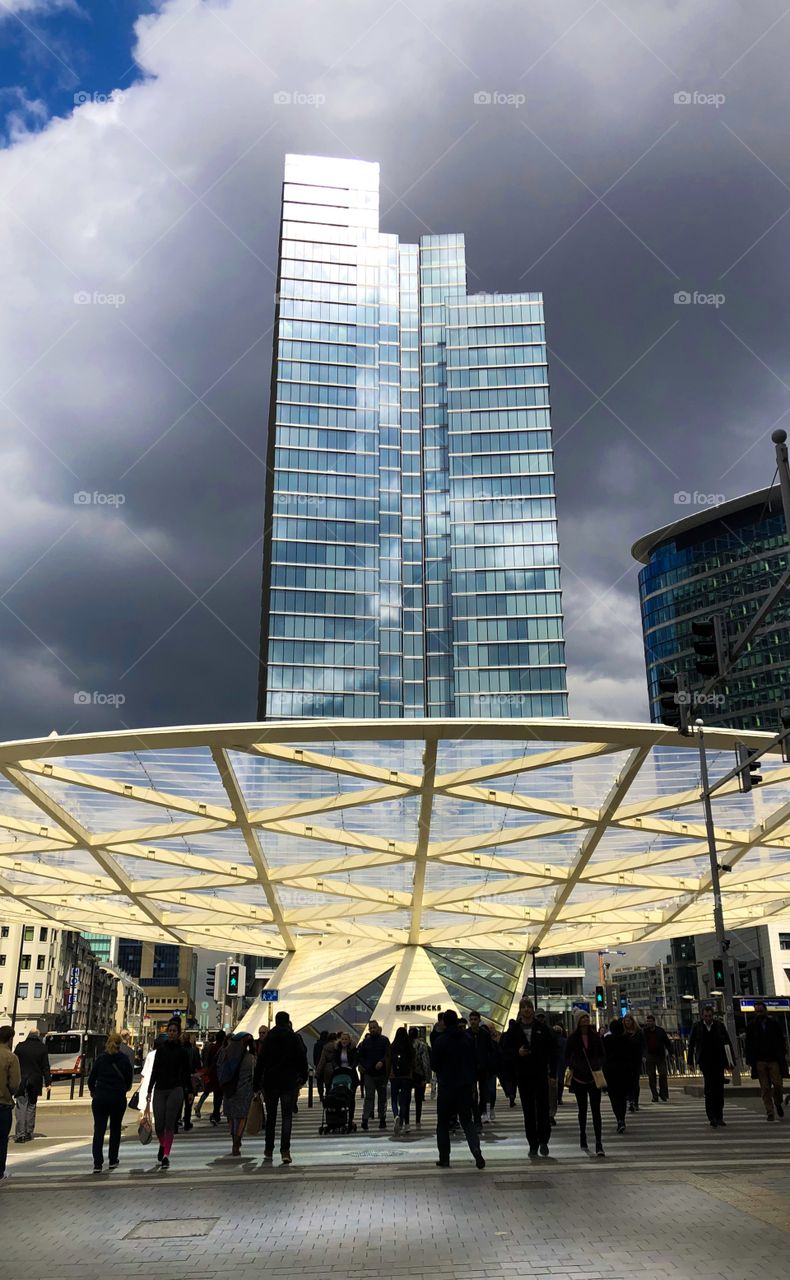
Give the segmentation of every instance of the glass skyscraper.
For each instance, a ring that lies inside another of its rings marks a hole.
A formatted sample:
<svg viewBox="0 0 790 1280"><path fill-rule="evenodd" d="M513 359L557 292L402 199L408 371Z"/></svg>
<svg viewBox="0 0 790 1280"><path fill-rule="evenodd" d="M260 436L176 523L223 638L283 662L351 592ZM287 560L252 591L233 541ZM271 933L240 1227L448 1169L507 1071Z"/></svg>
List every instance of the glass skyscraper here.
<svg viewBox="0 0 790 1280"><path fill-rule="evenodd" d="M427 235L412 246L379 231L379 166L354 160L288 155L285 164L269 427L259 717L550 716L568 714L543 305L541 294L468 295L463 235Z"/></svg>

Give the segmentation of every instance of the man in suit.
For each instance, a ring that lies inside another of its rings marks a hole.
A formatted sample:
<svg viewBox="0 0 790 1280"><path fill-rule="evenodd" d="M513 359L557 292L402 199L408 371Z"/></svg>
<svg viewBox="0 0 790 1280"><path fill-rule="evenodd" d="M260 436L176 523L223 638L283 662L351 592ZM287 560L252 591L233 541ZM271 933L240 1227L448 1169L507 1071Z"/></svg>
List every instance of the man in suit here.
<svg viewBox="0 0 790 1280"><path fill-rule="evenodd" d="M511 1022L503 1038L503 1054L511 1064L511 1069L516 1079L523 1112L530 1157L548 1156L551 1131L551 1117L549 1095L549 1081L557 1069L555 1037L548 1027L536 1019L532 1000L526 997L520 1001L518 1020Z"/></svg>
<svg viewBox="0 0 790 1280"><path fill-rule="evenodd" d="M705 1107L710 1126L714 1128L725 1127L723 1116L724 1096L724 1077L730 1061L734 1061L734 1051L729 1035L723 1023L715 1018L712 1006L706 1005L703 1010L701 1021L696 1023L691 1034L688 1053L690 1066L697 1064L703 1076Z"/></svg>
<svg viewBox="0 0 790 1280"><path fill-rule="evenodd" d="M21 1081L16 1098L16 1129L15 1142L20 1143L32 1140L34 1134L37 1102L45 1086L49 1088L51 1084L50 1065L46 1048L37 1029L29 1030L28 1037L17 1046L16 1053L20 1065Z"/></svg>

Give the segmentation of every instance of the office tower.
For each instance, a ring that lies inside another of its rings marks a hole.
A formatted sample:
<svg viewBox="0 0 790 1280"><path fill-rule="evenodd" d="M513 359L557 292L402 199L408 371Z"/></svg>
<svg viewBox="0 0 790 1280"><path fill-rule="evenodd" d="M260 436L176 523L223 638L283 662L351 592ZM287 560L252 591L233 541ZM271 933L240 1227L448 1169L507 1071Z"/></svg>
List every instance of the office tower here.
<svg viewBox="0 0 790 1280"><path fill-rule="evenodd" d="M537 293L468 295L463 235L424 235L418 244L400 244L397 236L379 232L379 165L360 161L288 155L285 165L269 428L259 704L259 718L466 716L554 716L568 713L542 295Z"/></svg>
<svg viewBox="0 0 790 1280"><path fill-rule="evenodd" d="M779 486L698 510L637 541L631 552L642 565L639 582L651 719L660 722L658 681L661 676L685 674L692 688L703 683L696 671L692 624L719 615L731 641L747 627L772 587L788 567L787 539ZM706 722L741 729L780 730L780 711L787 705L790 680L790 602L781 596L729 677L717 686L712 697L699 709Z"/></svg>

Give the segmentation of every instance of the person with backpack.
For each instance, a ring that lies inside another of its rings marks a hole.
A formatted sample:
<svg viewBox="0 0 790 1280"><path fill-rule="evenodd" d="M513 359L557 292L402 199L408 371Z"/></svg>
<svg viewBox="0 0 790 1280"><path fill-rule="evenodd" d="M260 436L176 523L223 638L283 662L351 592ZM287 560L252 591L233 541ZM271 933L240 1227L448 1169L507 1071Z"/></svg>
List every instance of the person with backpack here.
<svg viewBox="0 0 790 1280"><path fill-rule="evenodd" d="M223 1091L223 1107L225 1116L228 1121L232 1144L232 1156L237 1157L241 1156L241 1143L253 1096L254 1071L257 1058L254 1041L250 1033L236 1032L228 1042L218 1063L218 1078Z"/></svg>
<svg viewBox="0 0 790 1280"><path fill-rule="evenodd" d="M426 1041L420 1037L418 1027L410 1027L409 1034L414 1056L414 1067L412 1080L415 1108L415 1123L417 1128L421 1128L421 1119L426 1089L431 1076L431 1069L430 1052Z"/></svg>
<svg viewBox="0 0 790 1280"><path fill-rule="evenodd" d="M308 1066L306 1048L303 1040L293 1029L287 1012L280 1010L275 1017L275 1026L267 1036L255 1066L253 1088L255 1092L262 1090L266 1117L264 1160L270 1162L273 1158L278 1105L281 1113L280 1151L283 1165L292 1163L290 1149L294 1099L298 1090L308 1078Z"/></svg>
<svg viewBox="0 0 790 1280"><path fill-rule="evenodd" d="M186 1098L192 1101L189 1057L181 1041L181 1022L174 1018L167 1024L166 1039L157 1043L148 1086L146 1112L150 1109L153 1094L154 1125L159 1143L157 1162L163 1170L170 1168L170 1157L177 1118L182 1104Z"/></svg>
<svg viewBox="0 0 790 1280"><path fill-rule="evenodd" d="M393 1100L393 1108L396 1113L393 1132L396 1136L410 1128L410 1110L415 1064L415 1053L406 1026L401 1026L397 1030L387 1055L387 1075L392 1084Z"/></svg>
<svg viewBox="0 0 790 1280"><path fill-rule="evenodd" d="M103 1145L108 1122L110 1131L108 1156L110 1170L118 1168L122 1121L127 1105L127 1092L131 1088L133 1077L132 1065L127 1055L123 1054L121 1037L118 1032L112 1032L107 1038L103 1052L98 1055L88 1078L88 1088L91 1096L94 1127L92 1150L94 1173L101 1173L103 1168Z"/></svg>
<svg viewBox="0 0 790 1280"><path fill-rule="evenodd" d="M479 1138L472 1117L472 1101L476 1077L476 1056L470 1036L460 1027L457 1011L448 1008L442 1016L443 1031L434 1038L431 1049L432 1067L436 1074L438 1082L437 1113L437 1127L436 1134L439 1159L436 1163L438 1168L449 1168L451 1148L451 1123L457 1117L478 1169L484 1169L486 1163L481 1151Z"/></svg>

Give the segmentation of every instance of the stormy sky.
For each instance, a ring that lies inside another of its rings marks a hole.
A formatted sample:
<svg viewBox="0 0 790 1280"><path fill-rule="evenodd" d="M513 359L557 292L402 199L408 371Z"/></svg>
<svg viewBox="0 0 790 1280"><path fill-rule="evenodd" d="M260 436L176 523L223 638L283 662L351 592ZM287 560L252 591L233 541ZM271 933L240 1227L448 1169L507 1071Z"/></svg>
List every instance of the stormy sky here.
<svg viewBox="0 0 790 1280"><path fill-rule="evenodd" d="M311 0L0 0L0 39L5 49L0 152L0 433L2 737L255 718L265 443L281 172L286 150L381 161L383 229L414 241L422 232L464 231L472 290L543 290L546 304L572 716L644 720L647 713L633 540L717 495L729 498L772 481L771 429L790 422L787 285L790 221L788 132L790 12L780 0L425 0Z"/></svg>

